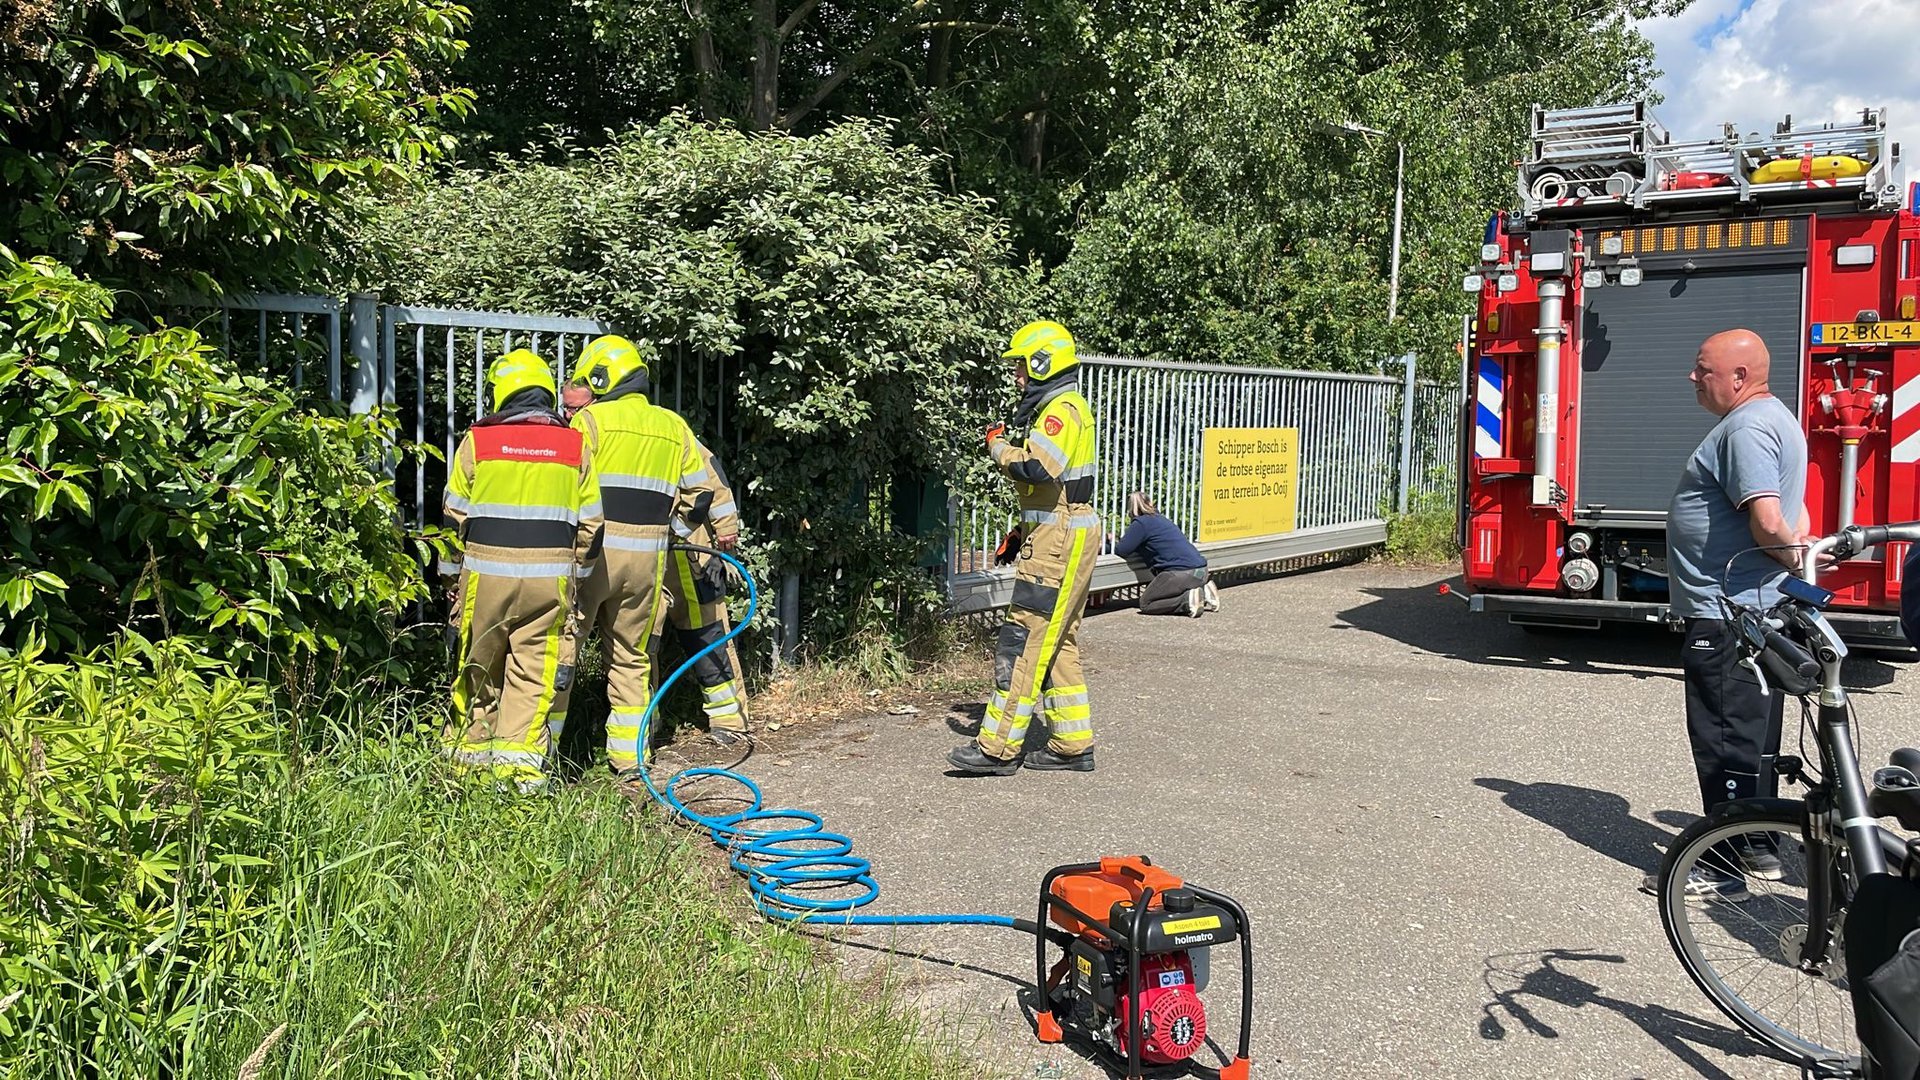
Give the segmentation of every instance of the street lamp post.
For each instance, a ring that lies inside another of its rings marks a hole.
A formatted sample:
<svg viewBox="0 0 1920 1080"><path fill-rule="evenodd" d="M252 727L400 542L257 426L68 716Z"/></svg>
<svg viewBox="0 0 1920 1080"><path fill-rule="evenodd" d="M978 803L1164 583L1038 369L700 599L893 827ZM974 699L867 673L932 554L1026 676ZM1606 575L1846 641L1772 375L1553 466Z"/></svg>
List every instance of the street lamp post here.
<svg viewBox="0 0 1920 1080"><path fill-rule="evenodd" d="M1405 149L1403 141L1396 140L1397 158L1393 229L1390 259L1389 324L1397 320L1397 301L1399 285L1403 218ZM1338 125L1343 130L1359 134L1387 137L1386 132L1346 120Z"/></svg>

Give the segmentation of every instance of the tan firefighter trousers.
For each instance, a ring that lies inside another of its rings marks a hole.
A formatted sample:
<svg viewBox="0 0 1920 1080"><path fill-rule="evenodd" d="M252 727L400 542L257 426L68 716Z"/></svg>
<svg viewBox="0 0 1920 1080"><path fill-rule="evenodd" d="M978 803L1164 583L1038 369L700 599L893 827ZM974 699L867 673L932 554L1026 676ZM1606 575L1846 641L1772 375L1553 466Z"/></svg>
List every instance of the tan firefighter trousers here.
<svg viewBox="0 0 1920 1080"><path fill-rule="evenodd" d="M669 555L665 591L668 595L666 621L672 627L685 657L691 657L728 633L730 626L724 591L694 569L692 553L676 550ZM745 732L749 728L746 698L739 660L732 640L706 655L694 664L691 673L701 687L704 711L710 730ZM710 555L714 565L725 568L725 563Z"/></svg>
<svg viewBox="0 0 1920 1080"><path fill-rule="evenodd" d="M607 667L610 712L607 722L606 745L609 765L617 772L632 770L648 757L648 734L641 726L652 699L649 644L655 630L668 541L665 527L657 528L658 535L630 535L643 527L609 524L599 563L583 584L577 632L569 643L570 657L595 629L600 633ZM557 712L564 723L564 708Z"/></svg>
<svg viewBox="0 0 1920 1080"><path fill-rule="evenodd" d="M1000 628L995 657L995 691L987 707L977 741L983 754L1004 760L1020 756L1034 712L1041 712L1050 731L1049 746L1057 755L1070 756L1091 752L1093 742L1087 689L1081 669L1077 636L1099 547L1099 519L1086 511L1029 526L1016 567L1014 592L1007 620Z"/></svg>
<svg viewBox="0 0 1920 1080"><path fill-rule="evenodd" d="M564 720L564 704L555 688L561 669L567 662L563 632L572 582L570 565L564 565L564 577L505 577L462 571L455 600L459 619L461 668L452 691L454 711L446 736L455 759L528 785L543 781L551 725Z"/></svg>

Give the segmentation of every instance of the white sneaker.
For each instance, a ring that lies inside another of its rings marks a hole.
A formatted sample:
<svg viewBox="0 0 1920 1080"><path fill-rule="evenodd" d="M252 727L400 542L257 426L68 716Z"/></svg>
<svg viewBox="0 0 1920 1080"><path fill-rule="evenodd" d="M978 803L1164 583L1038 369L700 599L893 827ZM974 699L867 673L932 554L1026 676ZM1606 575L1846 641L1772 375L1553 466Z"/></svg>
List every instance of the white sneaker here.
<svg viewBox="0 0 1920 1080"><path fill-rule="evenodd" d="M1184 598L1184 613L1193 618L1199 618L1205 609L1201 588L1195 588L1187 591Z"/></svg>
<svg viewBox="0 0 1920 1080"><path fill-rule="evenodd" d="M1202 594L1203 606L1208 612L1216 612L1220 610L1219 591L1212 581L1208 580L1203 586Z"/></svg>

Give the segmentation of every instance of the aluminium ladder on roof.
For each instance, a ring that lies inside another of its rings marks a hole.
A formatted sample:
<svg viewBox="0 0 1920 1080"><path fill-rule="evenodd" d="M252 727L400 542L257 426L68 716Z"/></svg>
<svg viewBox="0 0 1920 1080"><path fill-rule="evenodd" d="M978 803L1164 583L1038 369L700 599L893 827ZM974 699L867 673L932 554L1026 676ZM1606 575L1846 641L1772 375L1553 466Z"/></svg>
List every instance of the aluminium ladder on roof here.
<svg viewBox="0 0 1920 1080"><path fill-rule="evenodd" d="M1532 155L1518 166L1518 192L1528 219L1617 208L1623 213L1671 203L1734 204L1767 201L1852 201L1863 207L1885 209L1900 205L1902 169L1898 144L1888 142L1885 110L1863 109L1859 121L1794 128L1790 116L1769 135L1741 134L1729 123L1717 138L1676 143L1643 102L1574 109L1532 109ZM1749 178L1754 170L1774 159L1825 156L1851 156L1871 163L1863 176L1824 180L1792 180L1756 185ZM1674 188L1672 179L1682 173L1725 175L1731 182L1719 187Z"/></svg>

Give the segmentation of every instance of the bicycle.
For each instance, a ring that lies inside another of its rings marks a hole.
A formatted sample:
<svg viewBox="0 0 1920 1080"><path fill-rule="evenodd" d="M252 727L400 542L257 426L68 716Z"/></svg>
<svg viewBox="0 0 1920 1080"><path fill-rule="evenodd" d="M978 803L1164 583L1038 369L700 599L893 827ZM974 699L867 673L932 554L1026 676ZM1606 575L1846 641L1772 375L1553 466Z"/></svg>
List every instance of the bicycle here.
<svg viewBox="0 0 1920 1080"><path fill-rule="evenodd" d="M1807 546L1800 575L1782 581L1783 598L1766 612L1725 601L1746 662L1767 690L1801 699L1801 752L1811 726L1818 755L1817 771L1800 756L1779 755L1773 768L1782 781L1805 787L1801 798L1746 798L1722 804L1683 831L1663 858L1656 889L1663 928L1686 973L1729 1019L1813 1076L1863 1076L1872 1070L1859 1045L1845 956L1846 916L1856 889L1868 876L1901 870L1909 859L1908 844L1877 823L1889 816L1911 831L1920 828L1920 750L1896 750L1890 766L1875 771L1871 787L1863 782L1853 734L1853 713L1840 671L1848 650L1822 612L1834 595L1813 583L1814 570L1825 553L1841 559L1890 541L1920 541L1920 521L1890 526L1852 526Z"/></svg>

